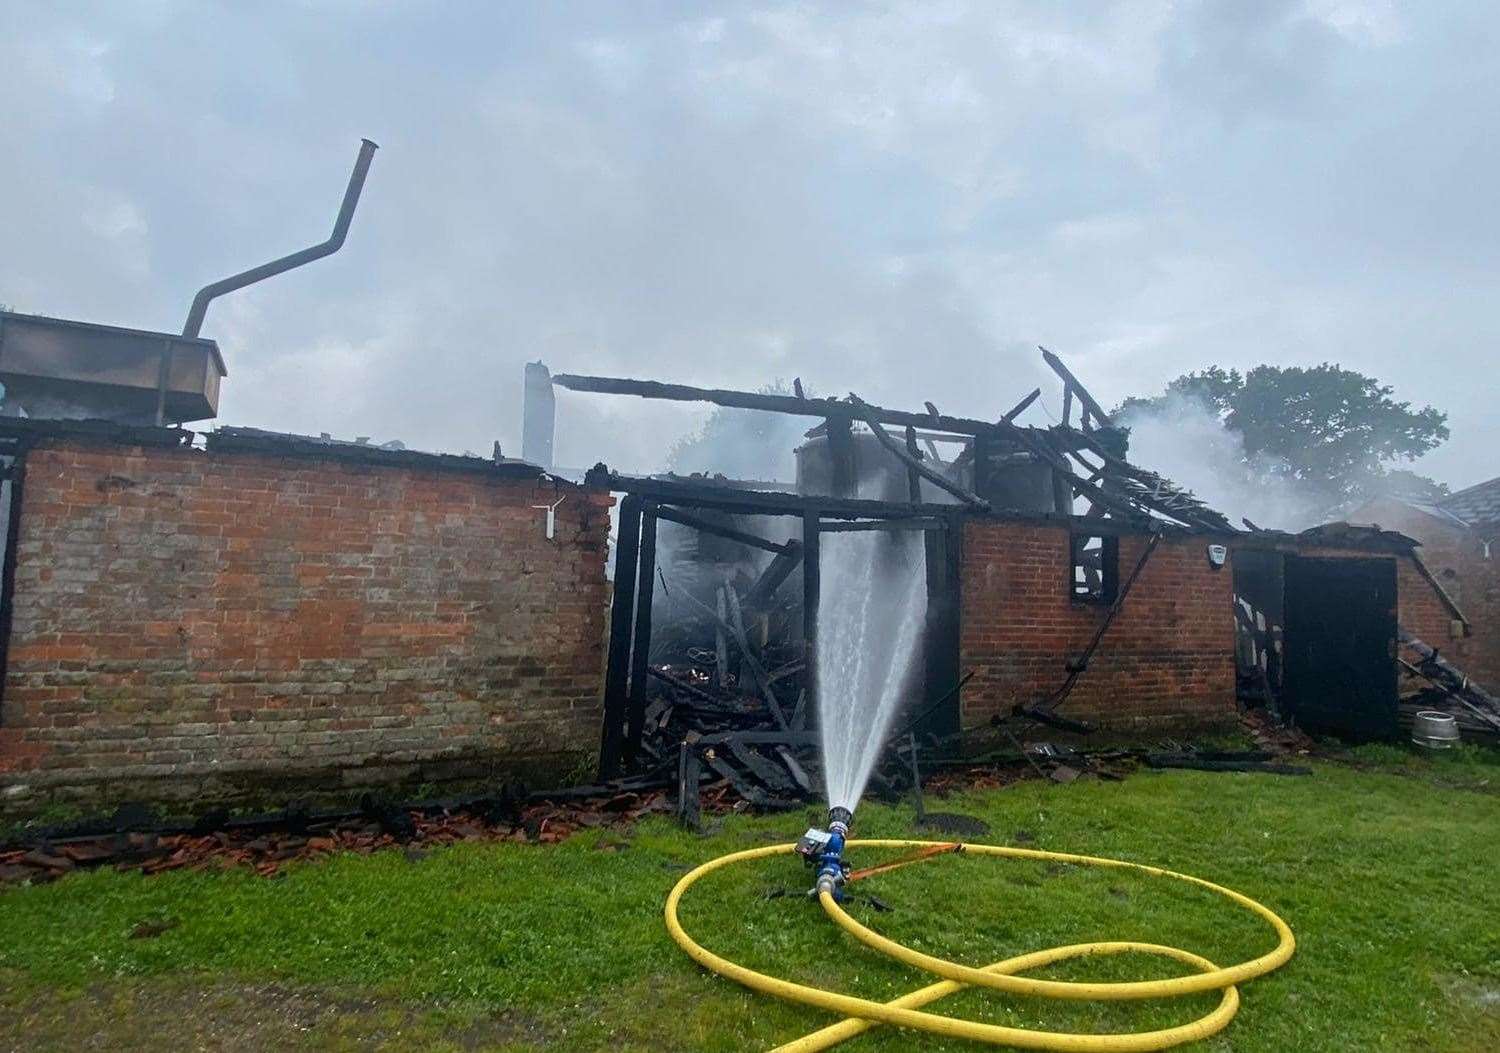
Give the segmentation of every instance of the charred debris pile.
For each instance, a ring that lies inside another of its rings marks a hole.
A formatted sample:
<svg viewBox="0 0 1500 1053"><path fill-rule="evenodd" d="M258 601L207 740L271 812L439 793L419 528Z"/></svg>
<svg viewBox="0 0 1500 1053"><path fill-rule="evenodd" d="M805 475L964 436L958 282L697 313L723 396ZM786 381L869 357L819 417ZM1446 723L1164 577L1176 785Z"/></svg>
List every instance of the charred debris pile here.
<svg viewBox="0 0 1500 1053"><path fill-rule="evenodd" d="M1418 711L1436 711L1452 717L1465 738L1500 745L1500 700L1475 683L1459 668L1449 662L1434 648L1403 627L1398 630L1399 653L1397 663L1405 681L1400 716L1403 726L1409 728Z"/></svg>
<svg viewBox="0 0 1500 1053"><path fill-rule="evenodd" d="M927 612L919 669L873 781L875 792L895 793L911 785L921 752L933 763L972 755L978 743L961 735L958 718L958 533L965 512L1067 520L1080 515L1098 524L1098 532L1234 532L1226 518L1171 482L1126 460L1128 438L1061 361L1043 348L1043 359L1062 381L1063 422L1049 427L1022 426L1016 419L1041 396L1037 388L996 418L984 420L944 415L929 401L921 413L876 407L852 394L840 399L807 397L797 381L790 396L594 376L556 375L551 383L568 390L715 405L813 418L795 454L796 479L783 482L733 479L712 474L630 476L596 464L585 481L620 495L600 780L631 791L671 785L683 821L697 823L700 792L727 790L757 809L789 808L821 794L813 670L821 589L818 558L822 536L846 531L921 531L926 564ZM1084 654L1059 657L1058 688L979 737L1020 749L1015 730L1040 724L1078 733L1089 728L1058 713L1155 547L1154 542L1123 583ZM1080 589L1096 586L1100 567L1079 559Z"/></svg>

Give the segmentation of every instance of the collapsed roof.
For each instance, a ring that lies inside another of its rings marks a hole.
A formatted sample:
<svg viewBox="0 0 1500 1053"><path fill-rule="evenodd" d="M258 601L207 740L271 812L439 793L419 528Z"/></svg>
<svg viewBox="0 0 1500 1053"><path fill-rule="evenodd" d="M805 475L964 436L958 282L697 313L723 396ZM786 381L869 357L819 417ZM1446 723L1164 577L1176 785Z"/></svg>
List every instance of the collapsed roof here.
<svg viewBox="0 0 1500 1053"><path fill-rule="evenodd" d="M1128 431L1117 426L1058 357L1042 348L1043 359L1063 382L1063 420L1047 428L1018 425L1013 421L1041 394L1038 388L994 421L942 415L932 403L925 403L925 412L894 410L869 404L852 393L843 399L805 397L798 381L793 395L765 394L632 379L562 374L552 377L553 384L570 390L677 401L705 402L720 406L823 418L824 423L807 434L826 443L830 469L823 496L840 500L860 499L853 426L859 424L909 479L909 504L928 504L921 494L940 491L939 498L981 511L1000 511L1013 506L987 482L1023 463L1040 468L1048 474L1059 512L1071 515L1081 501L1085 517L1155 528L1167 527L1208 532L1237 532L1229 519L1171 480L1127 461ZM956 442L962 447L952 460L941 459L932 440ZM1075 401L1080 409L1077 427L1071 421ZM901 440L891 434L888 426L905 430ZM756 498L793 497L760 493Z"/></svg>

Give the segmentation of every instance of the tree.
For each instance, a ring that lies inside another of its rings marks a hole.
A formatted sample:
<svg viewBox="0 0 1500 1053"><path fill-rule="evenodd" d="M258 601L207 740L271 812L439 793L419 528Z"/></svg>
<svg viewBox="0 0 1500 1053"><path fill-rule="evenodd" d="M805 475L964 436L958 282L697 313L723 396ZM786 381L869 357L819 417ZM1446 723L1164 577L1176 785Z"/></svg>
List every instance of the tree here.
<svg viewBox="0 0 1500 1053"><path fill-rule="evenodd" d="M1224 427L1240 436L1246 461L1258 472L1287 478L1328 493L1336 504L1377 493L1427 497L1442 493L1442 486L1409 470L1389 467L1399 461L1412 461L1449 438L1445 414L1429 406L1414 411L1410 403L1393 399L1394 389L1368 376L1327 363L1312 367L1258 366L1244 373L1215 366L1175 378L1160 397L1129 399L1116 410L1127 424L1133 415L1155 413L1175 398L1196 400L1217 416Z"/></svg>

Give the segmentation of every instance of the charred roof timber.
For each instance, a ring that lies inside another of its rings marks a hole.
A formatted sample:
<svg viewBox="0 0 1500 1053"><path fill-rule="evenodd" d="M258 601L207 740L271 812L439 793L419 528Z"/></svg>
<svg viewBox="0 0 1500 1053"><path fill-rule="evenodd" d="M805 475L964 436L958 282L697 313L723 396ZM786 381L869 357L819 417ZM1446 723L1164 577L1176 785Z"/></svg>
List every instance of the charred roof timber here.
<svg viewBox="0 0 1500 1053"><path fill-rule="evenodd" d="M1073 516L1075 501L1086 502L1088 519L1108 518L1135 525L1176 524L1191 530L1238 533L1228 519L1164 477L1131 464L1125 457L1129 433L1115 426L1103 409L1055 354L1042 348L1044 360L1064 382L1065 423L1049 428L1026 427L1013 422L1040 394L1034 390L996 421L947 416L929 402L922 413L878 407L851 395L847 399L808 398L800 394L785 396L620 378L558 374L552 382L570 390L676 401L698 401L726 407L824 418L825 423L807 433L820 446L799 448L799 498L811 501L810 488L838 500L856 499L854 461L869 455L848 437L851 423L862 423L879 445L877 452L905 481L906 515L930 500L949 498L980 512L1022 511ZM959 441L964 447L951 462L938 458L934 441ZM895 425L907 429L905 448L881 426ZM746 500L738 507L786 505L784 493L778 501ZM1081 407L1079 428L1067 423L1075 398ZM642 481L631 479L623 489L641 494ZM804 472L811 451L819 467ZM918 448L918 437L928 444L927 455ZM893 497L887 485L879 496Z"/></svg>

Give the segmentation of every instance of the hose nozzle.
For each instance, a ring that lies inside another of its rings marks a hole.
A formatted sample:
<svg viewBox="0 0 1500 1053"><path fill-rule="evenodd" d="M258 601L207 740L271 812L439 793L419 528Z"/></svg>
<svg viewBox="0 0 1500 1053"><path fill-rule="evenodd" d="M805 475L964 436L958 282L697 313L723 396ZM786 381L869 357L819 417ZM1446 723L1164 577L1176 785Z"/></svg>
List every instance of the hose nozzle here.
<svg viewBox="0 0 1500 1053"><path fill-rule="evenodd" d="M828 838L819 857L817 875L814 892L819 895L825 891L838 898L840 890L846 879L849 868L842 858L848 833L853 821L853 814L848 808L834 807L829 810L829 825Z"/></svg>

